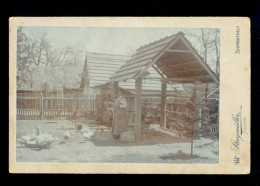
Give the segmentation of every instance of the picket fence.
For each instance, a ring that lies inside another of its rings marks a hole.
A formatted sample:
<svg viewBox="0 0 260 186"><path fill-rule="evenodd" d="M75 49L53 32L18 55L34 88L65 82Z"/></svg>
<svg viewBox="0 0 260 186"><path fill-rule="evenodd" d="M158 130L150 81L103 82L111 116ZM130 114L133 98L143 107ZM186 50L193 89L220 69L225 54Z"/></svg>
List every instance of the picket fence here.
<svg viewBox="0 0 260 186"><path fill-rule="evenodd" d="M17 105L16 114L18 120L43 119L55 119L61 117L68 119L75 119L75 114L78 115L81 113L88 114L95 114L96 110L96 96L89 96L81 95L83 96L64 95L63 97L51 96L44 96L40 94L27 95L25 94L17 94Z"/></svg>

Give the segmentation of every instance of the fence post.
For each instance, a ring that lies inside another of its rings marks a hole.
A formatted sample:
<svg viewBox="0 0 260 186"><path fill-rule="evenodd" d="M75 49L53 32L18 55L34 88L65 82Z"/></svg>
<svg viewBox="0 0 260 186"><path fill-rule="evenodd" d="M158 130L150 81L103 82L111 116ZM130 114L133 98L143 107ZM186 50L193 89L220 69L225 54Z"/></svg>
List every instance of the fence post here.
<svg viewBox="0 0 260 186"><path fill-rule="evenodd" d="M40 101L40 112L41 120L43 120L43 113L44 115L43 110L43 95L41 92Z"/></svg>

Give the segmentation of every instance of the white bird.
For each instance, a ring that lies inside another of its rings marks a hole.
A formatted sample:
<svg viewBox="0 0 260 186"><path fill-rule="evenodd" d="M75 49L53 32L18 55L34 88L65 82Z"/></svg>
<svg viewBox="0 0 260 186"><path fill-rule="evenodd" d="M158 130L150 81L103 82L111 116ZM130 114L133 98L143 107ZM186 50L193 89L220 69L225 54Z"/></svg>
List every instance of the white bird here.
<svg viewBox="0 0 260 186"><path fill-rule="evenodd" d="M36 139L35 130L33 130L32 134L29 134L28 131L26 136L22 136L18 139L18 143L19 142L22 144L26 144L30 141L34 141Z"/></svg>
<svg viewBox="0 0 260 186"><path fill-rule="evenodd" d="M94 133L91 129L90 131L86 131L83 133L83 137L85 140L89 140L92 135L93 137Z"/></svg>
<svg viewBox="0 0 260 186"><path fill-rule="evenodd" d="M30 136L30 141L34 141L36 138L36 131L37 130L33 129L32 134Z"/></svg>
<svg viewBox="0 0 260 186"><path fill-rule="evenodd" d="M50 147L50 143L51 144L57 140L58 140L58 138L54 138L51 134L47 134L45 131L44 133L42 132L40 127L37 127L36 130L36 136L35 140L37 145L40 147Z"/></svg>
<svg viewBox="0 0 260 186"><path fill-rule="evenodd" d="M26 135L27 136L22 136L16 140L18 141L18 142L22 144L28 144L26 143L30 140L30 136Z"/></svg>
<svg viewBox="0 0 260 186"><path fill-rule="evenodd" d="M65 132L63 135L63 138L67 140L70 138L70 133L69 132Z"/></svg>
<svg viewBox="0 0 260 186"><path fill-rule="evenodd" d="M45 134L41 134L36 137L36 144L41 147L49 147L51 143L52 143L57 139L55 138L50 134L44 133Z"/></svg>

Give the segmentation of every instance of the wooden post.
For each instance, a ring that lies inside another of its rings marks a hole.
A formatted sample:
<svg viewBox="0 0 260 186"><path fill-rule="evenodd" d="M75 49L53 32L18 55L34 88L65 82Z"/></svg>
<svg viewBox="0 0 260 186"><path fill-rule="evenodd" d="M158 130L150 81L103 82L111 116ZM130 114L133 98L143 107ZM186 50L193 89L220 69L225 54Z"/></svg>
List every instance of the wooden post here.
<svg viewBox="0 0 260 186"><path fill-rule="evenodd" d="M112 128L112 132L113 132L115 121L115 109L116 111L115 106L116 106L115 102L118 96L119 84L119 82L114 82L113 87L113 115Z"/></svg>
<svg viewBox="0 0 260 186"><path fill-rule="evenodd" d="M206 101L207 103L208 91L208 83L206 83L205 96Z"/></svg>
<svg viewBox="0 0 260 186"><path fill-rule="evenodd" d="M191 158L193 155L193 141L196 134L197 136L197 129L196 131L197 127L197 121L193 122L195 123L192 123L191 139ZM194 84L195 84L193 91L193 101L195 108L195 112L194 110L195 114L195 118L196 117L198 113L196 112L198 111L197 104L197 85L196 87L197 82L195 80Z"/></svg>
<svg viewBox="0 0 260 186"><path fill-rule="evenodd" d="M191 135L191 158L193 155L193 146L194 134L194 130L193 128ZM195 129L195 126L194 127Z"/></svg>
<svg viewBox="0 0 260 186"><path fill-rule="evenodd" d="M196 116L200 118L201 117L201 113L198 101L198 89L197 84L201 83L198 81L193 82L195 83L195 88L194 86L195 90L194 95L194 100L195 108ZM195 135L194 137L197 137L198 135L198 129L201 128L201 124L199 119L197 122L196 120L195 126L194 136Z"/></svg>
<svg viewBox="0 0 260 186"><path fill-rule="evenodd" d="M140 141L141 133L142 114L141 111L141 101L142 85L142 78L139 78L135 80L135 138L138 143Z"/></svg>
<svg viewBox="0 0 260 186"><path fill-rule="evenodd" d="M41 92L40 103L40 110L41 116L41 120L43 120L43 113L44 115L43 108L43 95Z"/></svg>
<svg viewBox="0 0 260 186"><path fill-rule="evenodd" d="M167 83L162 81L161 88L161 105L160 120L160 127L165 128L166 128L166 103L167 95L166 97L167 87Z"/></svg>

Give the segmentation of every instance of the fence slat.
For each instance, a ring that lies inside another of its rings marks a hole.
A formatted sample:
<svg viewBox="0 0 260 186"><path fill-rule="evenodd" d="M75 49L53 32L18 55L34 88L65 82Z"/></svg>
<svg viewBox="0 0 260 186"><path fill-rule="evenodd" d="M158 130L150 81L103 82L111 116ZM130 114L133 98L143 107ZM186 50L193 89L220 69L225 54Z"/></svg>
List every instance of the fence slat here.
<svg viewBox="0 0 260 186"><path fill-rule="evenodd" d="M17 104L16 115L21 119L41 119L42 114L44 119L52 119L58 116L67 117L67 115L70 119L73 114L72 110L73 110L74 106L78 106L77 110L78 109L82 109L88 112L88 113L92 113L96 111L97 102L96 101L96 96L85 96L73 97L70 95L64 95L64 97L56 97L52 95L48 96L42 97L42 107L41 104L41 93L18 93L17 96Z"/></svg>

